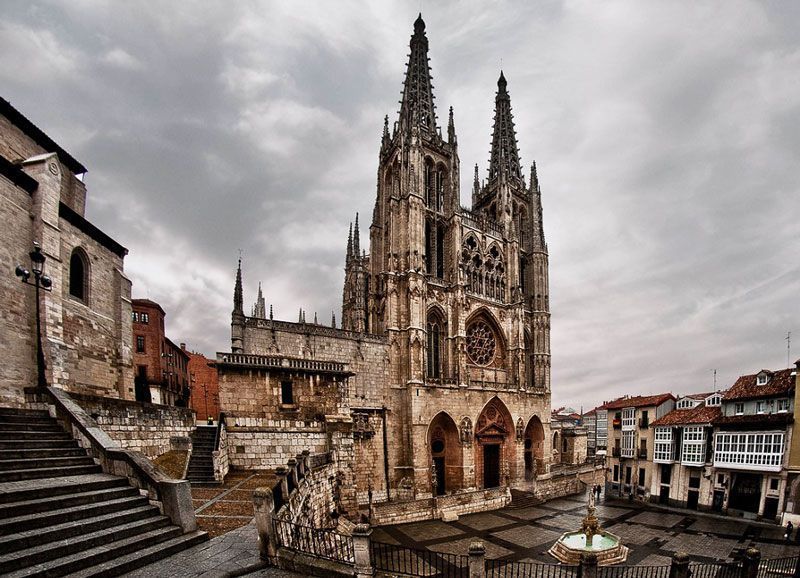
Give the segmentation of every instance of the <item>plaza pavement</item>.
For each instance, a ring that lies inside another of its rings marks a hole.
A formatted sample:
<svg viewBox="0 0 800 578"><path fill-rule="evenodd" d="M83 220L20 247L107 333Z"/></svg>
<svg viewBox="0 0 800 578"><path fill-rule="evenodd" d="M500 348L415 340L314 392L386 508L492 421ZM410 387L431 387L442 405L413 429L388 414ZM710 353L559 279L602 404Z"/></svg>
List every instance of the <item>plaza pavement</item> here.
<svg viewBox="0 0 800 578"><path fill-rule="evenodd" d="M786 544L783 539L784 529L774 525L674 509L662 509L649 505L620 501L600 501L595 512L604 528L619 536L630 551L626 564L645 565L668 565L671 557L677 551L687 552L695 563L735 559L749 546L760 548L763 559L798 555L800 546ZM562 532L578 530L586 511L586 495L558 499L540 505L515 509L513 505L500 510L463 516L456 522L429 521L376 528L372 535L372 540L439 552L466 555L471 541L484 541L487 558L532 562L555 563L547 551Z"/></svg>

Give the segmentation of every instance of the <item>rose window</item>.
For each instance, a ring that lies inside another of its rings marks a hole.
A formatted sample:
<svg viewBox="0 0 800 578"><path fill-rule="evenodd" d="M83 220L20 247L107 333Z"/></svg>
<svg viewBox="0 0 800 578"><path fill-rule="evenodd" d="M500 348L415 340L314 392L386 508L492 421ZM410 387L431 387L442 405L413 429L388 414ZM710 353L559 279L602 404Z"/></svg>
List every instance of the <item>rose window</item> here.
<svg viewBox="0 0 800 578"><path fill-rule="evenodd" d="M483 321L478 321L471 325L467 332L466 349L469 358L474 364L484 366L489 365L494 359L497 348L495 337L493 332L487 323Z"/></svg>

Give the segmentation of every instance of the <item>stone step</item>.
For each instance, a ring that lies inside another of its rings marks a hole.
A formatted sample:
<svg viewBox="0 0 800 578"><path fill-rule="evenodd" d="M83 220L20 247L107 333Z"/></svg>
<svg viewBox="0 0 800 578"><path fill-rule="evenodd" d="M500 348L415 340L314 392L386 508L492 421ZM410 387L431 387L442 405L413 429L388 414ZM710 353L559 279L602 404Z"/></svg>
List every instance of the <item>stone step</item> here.
<svg viewBox="0 0 800 578"><path fill-rule="evenodd" d="M84 491L88 492L117 487L129 487L126 479L122 477L101 473L81 476L67 476L49 479L32 480L21 482L11 482L0 485L0 504L6 504L29 500L43 499L60 495L73 494Z"/></svg>
<svg viewBox="0 0 800 578"><path fill-rule="evenodd" d="M0 552L9 552L23 549L78 535L83 533L90 532L159 515L158 509L154 506L144 505L139 507L118 512L106 513L93 517L80 520L66 522L45 528L22 531L0 537Z"/></svg>
<svg viewBox="0 0 800 578"><path fill-rule="evenodd" d="M0 417L5 416L12 416L25 415L33 417L50 417L49 412L45 410L41 410L22 408L18 408L0 407Z"/></svg>
<svg viewBox="0 0 800 578"><path fill-rule="evenodd" d="M180 536L180 529L175 526L168 526L128 537L52 560L41 563L9 573L8 578L59 576L73 575L77 571L86 569L131 553L138 553L152 545Z"/></svg>
<svg viewBox="0 0 800 578"><path fill-rule="evenodd" d="M42 528L58 524L81 520L101 515L140 507L149 504L147 497L136 495L131 496L124 496L109 500L79 504L57 509L28 514L22 514L6 519L0 519L0 535L9 535L17 532Z"/></svg>
<svg viewBox="0 0 800 578"><path fill-rule="evenodd" d="M0 413L0 423L45 423L58 425L57 421L48 414L33 414L25 412L27 413L5 413L7 414Z"/></svg>
<svg viewBox="0 0 800 578"><path fill-rule="evenodd" d="M33 469L5 471L0 471L0 483L6 482L67 476L87 474L100 473L103 469L98 465L82 465L78 466L64 466L55 471L51 469Z"/></svg>
<svg viewBox="0 0 800 578"><path fill-rule="evenodd" d="M30 448L10 449L0 448L0 461L14 459L51 458L55 457L86 456L86 450L79 447L53 448L48 447L46 448Z"/></svg>
<svg viewBox="0 0 800 578"><path fill-rule="evenodd" d="M26 431L45 432L64 432L63 428L59 425L50 421L40 423L25 421L20 422L6 423L0 423L0 432Z"/></svg>
<svg viewBox="0 0 800 578"><path fill-rule="evenodd" d="M208 540L207 532L198 531L173 538L158 544L112 560L85 570L71 574L73 578L93 578L119 576L167 557L171 555Z"/></svg>
<svg viewBox="0 0 800 578"><path fill-rule="evenodd" d="M45 563L67 555L86 550L169 526L169 518L158 515L125 523L116 524L87 533L82 533L63 539L58 539L57 543L51 542L37 545L0 556L0 572L8 572L37 564Z"/></svg>
<svg viewBox="0 0 800 578"><path fill-rule="evenodd" d="M73 488L74 493L56 495L48 497L17 501L0 505L0 520L17 516L22 516L44 512L51 510L57 510L140 495L137 489L125 484L117 487L104 488L93 491L85 491L78 487Z"/></svg>
<svg viewBox="0 0 800 578"><path fill-rule="evenodd" d="M6 472L23 470L44 469L50 470L56 468L75 466L93 465L95 463L93 459L85 454L85 451L83 456L77 456L37 458L28 459L24 458L0 460L0 472ZM52 477L52 471L50 476L47 477Z"/></svg>
<svg viewBox="0 0 800 578"><path fill-rule="evenodd" d="M30 443L34 443L39 444L47 442L63 442L68 441L72 443L78 443L70 435L63 431L57 432L49 432L19 431L10 431L0 432L0 446L7 447L17 447L17 444Z"/></svg>

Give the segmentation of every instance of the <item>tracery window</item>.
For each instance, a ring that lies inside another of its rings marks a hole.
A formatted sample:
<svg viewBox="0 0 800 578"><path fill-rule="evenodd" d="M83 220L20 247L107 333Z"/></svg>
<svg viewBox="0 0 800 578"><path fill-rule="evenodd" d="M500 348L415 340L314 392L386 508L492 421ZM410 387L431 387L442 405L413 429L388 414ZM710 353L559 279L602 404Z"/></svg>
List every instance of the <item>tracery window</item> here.
<svg viewBox="0 0 800 578"><path fill-rule="evenodd" d="M488 366L494 361L497 351L497 343L494 333L488 324L482 320L478 320L467 329L466 344L467 353L469 358L472 363L482 366Z"/></svg>
<svg viewBox="0 0 800 578"><path fill-rule="evenodd" d="M440 379L443 375L443 369L444 349L443 344L446 333L444 323L440 316L434 311L429 314L427 322L427 358L426 369L427 377L433 379Z"/></svg>
<svg viewBox="0 0 800 578"><path fill-rule="evenodd" d="M465 239L462 245L461 258L461 265L468 291L499 301L505 301L506 279L505 266L501 252L497 245L492 245L484 256L478 241L473 234L469 234Z"/></svg>

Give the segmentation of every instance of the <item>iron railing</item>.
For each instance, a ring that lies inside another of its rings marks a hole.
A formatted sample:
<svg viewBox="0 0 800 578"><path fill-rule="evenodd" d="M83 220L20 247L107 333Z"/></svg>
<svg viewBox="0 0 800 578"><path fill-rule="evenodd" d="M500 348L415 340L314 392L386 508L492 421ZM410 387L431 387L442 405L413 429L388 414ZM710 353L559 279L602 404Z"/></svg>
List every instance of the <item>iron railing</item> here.
<svg viewBox="0 0 800 578"><path fill-rule="evenodd" d="M469 556L459 555L410 548L399 545L394 545L374 541L370 543L372 564L375 570L395 575L412 576L424 576L434 578L469 578Z"/></svg>
<svg viewBox="0 0 800 578"><path fill-rule="evenodd" d="M690 576L693 578L739 578L741 575L742 567L741 563L735 562L724 562L720 563L693 563L689 564Z"/></svg>
<svg viewBox="0 0 800 578"><path fill-rule="evenodd" d="M287 521L273 518L276 538L278 545L282 547L310 554L320 558L351 564L355 562L353 543L352 537L341 534L333 530L316 528L300 525Z"/></svg>
<svg viewBox="0 0 800 578"><path fill-rule="evenodd" d="M549 564L515 561L508 561L492 559L487 559L485 563L486 575L487 578L578 578L580 575L580 566L571 565Z"/></svg>
<svg viewBox="0 0 800 578"><path fill-rule="evenodd" d="M799 556L794 556L765 560L761 560L759 565L758 572L759 578L769 578L794 576L800 560ZM729 578L726 576L723 578Z"/></svg>
<svg viewBox="0 0 800 578"><path fill-rule="evenodd" d="M670 565L660 565L658 566L602 566L597 568L597 578L669 578L670 572Z"/></svg>

